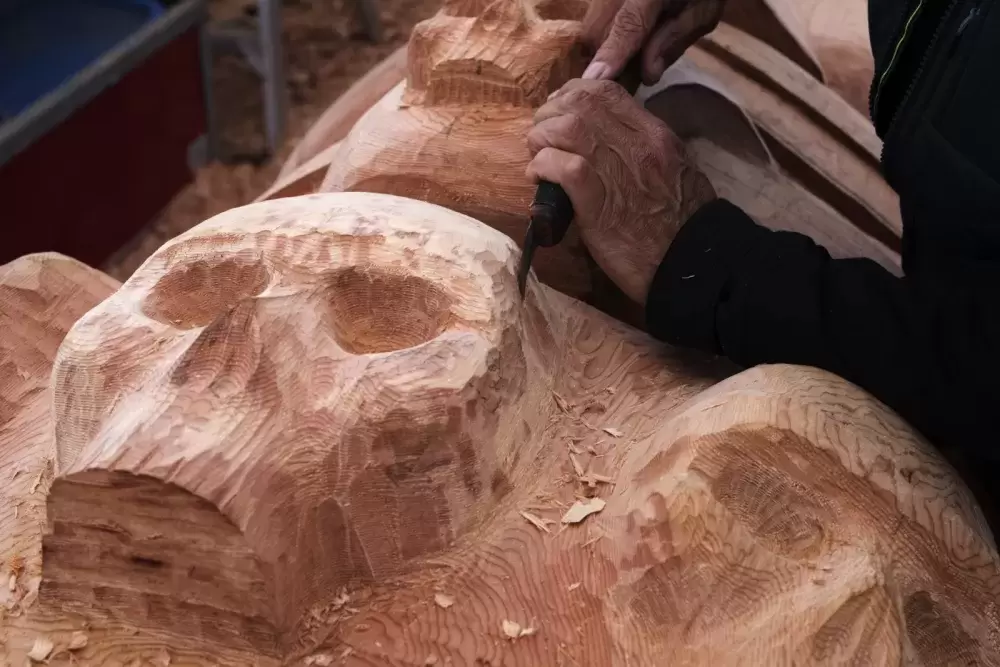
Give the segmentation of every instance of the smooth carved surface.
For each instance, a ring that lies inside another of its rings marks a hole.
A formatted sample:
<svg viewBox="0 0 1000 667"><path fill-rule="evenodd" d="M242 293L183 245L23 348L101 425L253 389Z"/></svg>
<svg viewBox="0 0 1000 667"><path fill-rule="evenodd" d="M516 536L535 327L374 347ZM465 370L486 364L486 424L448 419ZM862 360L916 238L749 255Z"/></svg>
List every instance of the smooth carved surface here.
<svg viewBox="0 0 1000 667"><path fill-rule="evenodd" d="M304 165L344 138L360 117L401 80L405 77L407 64L407 49L404 45L357 80L328 107L296 146L285 162L277 179L278 184L288 180ZM296 192L282 196L292 196L306 192ZM261 199L273 198L277 195L265 195ZM314 191L319 182L312 185Z"/></svg>
<svg viewBox="0 0 1000 667"><path fill-rule="evenodd" d="M532 279L522 305L513 278L519 253L512 241L474 220L429 204L382 195L351 193L286 199L234 209L169 242L116 293L82 318L66 338L54 369L57 475L49 495L42 608L85 611L93 629L128 617L144 639L188 646L177 664L428 665L613 665L998 664L1000 571L993 540L969 494L948 466L895 415L852 385L820 371L787 366L760 367L716 383L729 367L671 350ZM575 523L559 524L571 505L588 496L596 512Z"/></svg>
<svg viewBox="0 0 1000 667"><path fill-rule="evenodd" d="M578 51L579 21L566 20L548 8L543 15L528 0L451 1L434 17L415 27L408 48L407 80L391 91L358 122L331 159L330 168L319 190L323 192L360 191L389 193L424 200L475 217L519 241L523 238L535 186L523 174L530 158L525 140L535 109L566 81L582 72L584 63ZM594 287L585 251L574 229L562 246L539 254L539 278L562 292L588 299Z"/></svg>
<svg viewBox="0 0 1000 667"><path fill-rule="evenodd" d="M874 72L874 63L870 47L867 20L868 3L863 0L729 0L725 7L724 21L774 48L841 96L867 119L868 115L868 93Z"/></svg>
<svg viewBox="0 0 1000 667"><path fill-rule="evenodd" d="M646 108L662 119L687 143L690 153L711 182L719 195L737 204L759 223L773 229L796 231L806 234L825 247L836 257L869 257L898 275L901 271L899 254L855 225L853 219L821 198L796 181L786 176L769 148L774 145L750 118L738 102L733 91L695 64L706 58L696 47L671 68L657 85L643 90L642 95ZM834 148L828 155L830 164L850 158L842 148ZM893 237L883 233L891 242Z"/></svg>

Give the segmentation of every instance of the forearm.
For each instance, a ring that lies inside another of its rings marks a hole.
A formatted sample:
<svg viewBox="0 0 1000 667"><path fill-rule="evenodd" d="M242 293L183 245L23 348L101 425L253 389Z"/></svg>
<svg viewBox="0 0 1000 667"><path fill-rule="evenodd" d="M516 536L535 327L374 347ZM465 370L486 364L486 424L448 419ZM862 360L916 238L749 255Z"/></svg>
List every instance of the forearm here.
<svg viewBox="0 0 1000 667"><path fill-rule="evenodd" d="M918 292L868 259L835 260L804 235L764 230L728 202L718 201L703 207L681 230L656 274L647 302L647 320L651 333L668 342L723 354L740 364L791 363L821 367L856 383L892 407L937 444L945 447L980 448L971 455L992 460L995 455L986 438L986 421L1000 392L993 381L999 363L990 354L990 341L1000 335L1000 309L968 288Z"/></svg>

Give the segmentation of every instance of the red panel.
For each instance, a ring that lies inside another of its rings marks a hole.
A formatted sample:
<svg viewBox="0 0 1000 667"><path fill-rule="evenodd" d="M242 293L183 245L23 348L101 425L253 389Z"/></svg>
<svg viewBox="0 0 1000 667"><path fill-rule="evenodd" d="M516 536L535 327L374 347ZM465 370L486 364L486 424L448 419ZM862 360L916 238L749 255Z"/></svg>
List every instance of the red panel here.
<svg viewBox="0 0 1000 667"><path fill-rule="evenodd" d="M30 252L59 251L96 267L154 217L192 177L187 164L187 146L206 131L197 28L192 28L160 49L115 84L0 168L0 264Z"/></svg>

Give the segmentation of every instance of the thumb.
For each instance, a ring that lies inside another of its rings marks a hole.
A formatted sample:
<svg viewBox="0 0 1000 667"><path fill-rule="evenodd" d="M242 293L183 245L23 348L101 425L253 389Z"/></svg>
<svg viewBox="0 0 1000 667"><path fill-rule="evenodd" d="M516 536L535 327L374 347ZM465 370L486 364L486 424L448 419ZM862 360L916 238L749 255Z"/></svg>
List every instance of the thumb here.
<svg viewBox="0 0 1000 667"><path fill-rule="evenodd" d="M583 79L610 79L616 77L624 68L629 59L640 50L646 38L652 30L660 12L662 0L626 0L614 18L609 34L597 51L593 60L584 73Z"/></svg>

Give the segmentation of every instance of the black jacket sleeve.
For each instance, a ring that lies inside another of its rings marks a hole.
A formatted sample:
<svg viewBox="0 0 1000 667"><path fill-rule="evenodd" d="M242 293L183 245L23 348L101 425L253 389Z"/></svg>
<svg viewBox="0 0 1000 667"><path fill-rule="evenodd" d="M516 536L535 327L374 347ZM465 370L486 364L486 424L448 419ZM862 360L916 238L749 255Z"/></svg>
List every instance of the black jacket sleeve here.
<svg viewBox="0 0 1000 667"><path fill-rule="evenodd" d="M832 259L827 251L802 234L766 230L726 200L717 200L701 208L679 231L655 277L647 301L647 324L651 333L662 340L727 356L738 364L791 363L824 368L862 387L894 409L936 443L964 443L977 448L973 455L1000 462L1000 453L990 438L994 407L1000 405L998 346L1000 342L1000 302L995 296L997 284L974 287L941 283L918 287L868 259Z"/></svg>

